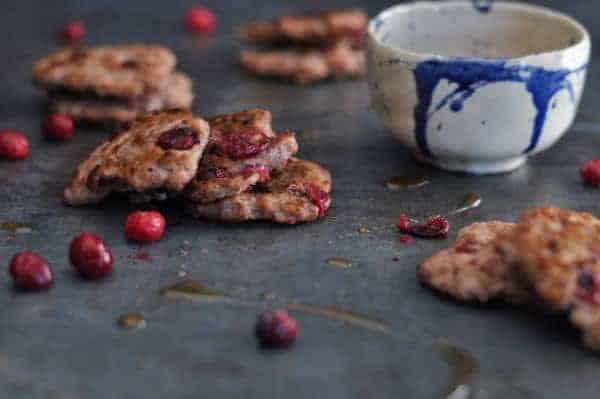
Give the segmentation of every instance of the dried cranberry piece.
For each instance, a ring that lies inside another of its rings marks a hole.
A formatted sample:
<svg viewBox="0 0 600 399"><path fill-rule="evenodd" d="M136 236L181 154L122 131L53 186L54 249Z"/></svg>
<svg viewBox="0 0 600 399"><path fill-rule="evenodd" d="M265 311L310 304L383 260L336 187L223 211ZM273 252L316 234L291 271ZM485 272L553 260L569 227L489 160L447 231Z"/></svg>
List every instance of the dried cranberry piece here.
<svg viewBox="0 0 600 399"><path fill-rule="evenodd" d="M411 243L413 238L408 235L403 235L399 237L400 244L401 243L406 245Z"/></svg>
<svg viewBox="0 0 600 399"><path fill-rule="evenodd" d="M188 150L200 142L193 130L187 127L178 127L167 131L161 134L157 140L156 144L165 150L169 150L171 149L183 151L184 150Z"/></svg>
<svg viewBox="0 0 600 399"><path fill-rule="evenodd" d="M251 157L263 151L269 145L269 138L263 133L257 130L250 129L242 132L233 132L225 134L217 133L216 137L218 137L217 141L220 151L227 155L234 160L238 160Z"/></svg>
<svg viewBox="0 0 600 399"><path fill-rule="evenodd" d="M329 201L330 195L315 184L308 184L306 187L306 193L311 202L318 208L319 217L324 217L325 215L327 202Z"/></svg>
<svg viewBox="0 0 600 399"><path fill-rule="evenodd" d="M409 231L409 222L407 217L405 214L401 214L397 223L397 227L400 232L405 232L405 233Z"/></svg>
<svg viewBox="0 0 600 399"><path fill-rule="evenodd" d="M398 222L397 227L400 232L411 234L411 235L423 238L431 238L446 237L449 230L449 223L447 219L441 216L433 216L423 223L412 223L405 214L401 214Z"/></svg>
<svg viewBox="0 0 600 399"><path fill-rule="evenodd" d="M576 295L579 299L591 304L600 305L600 273L593 273L589 271L584 271L577 277L577 286Z"/></svg>
<svg viewBox="0 0 600 399"><path fill-rule="evenodd" d="M286 347L291 345L296 340L298 329L296 321L284 310L267 310L260 315L257 322L255 330L256 335L261 345L269 347Z"/></svg>
<svg viewBox="0 0 600 399"><path fill-rule="evenodd" d="M600 159L597 159L586 162L581 169L580 173L583 180L586 184L593 186L600 186Z"/></svg>
<svg viewBox="0 0 600 399"><path fill-rule="evenodd" d="M419 224L409 225L409 233L418 237L427 238L446 237L449 230L449 224L446 218L440 216L436 216L428 219L425 223Z"/></svg>
<svg viewBox="0 0 600 399"><path fill-rule="evenodd" d="M16 287L23 290L39 290L47 288L51 285L53 278L50 267L46 261L38 255L32 252L22 252L15 255L12 259L9 268L9 273L13 280Z"/></svg>

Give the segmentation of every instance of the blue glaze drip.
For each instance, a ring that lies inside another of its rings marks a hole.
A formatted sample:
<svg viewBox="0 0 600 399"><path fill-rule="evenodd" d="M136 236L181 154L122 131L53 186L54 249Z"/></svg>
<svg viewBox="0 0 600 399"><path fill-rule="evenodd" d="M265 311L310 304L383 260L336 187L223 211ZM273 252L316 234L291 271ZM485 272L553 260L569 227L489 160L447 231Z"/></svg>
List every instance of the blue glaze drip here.
<svg viewBox="0 0 600 399"><path fill-rule="evenodd" d="M524 153L532 151L536 146L541 136L550 102L557 93L567 89L573 102L576 97L571 83L567 78L572 74L586 70L586 65L572 71L563 69L552 71L537 67L529 66L512 66L501 60L479 61L460 60L450 61L431 60L420 63L414 71L417 89L418 102L414 110L416 141L421 151L428 156L432 156L427 140L427 125L432 113L436 112L449 105L451 112L460 112L464 104L478 89L493 83L506 82L517 82L524 83L527 91L531 94L536 112L531 140ZM458 86L436 105L432 104L434 91L443 79Z"/></svg>
<svg viewBox="0 0 600 399"><path fill-rule="evenodd" d="M493 0L472 0L473 5L477 11L481 12L482 13L488 13L491 11Z"/></svg>

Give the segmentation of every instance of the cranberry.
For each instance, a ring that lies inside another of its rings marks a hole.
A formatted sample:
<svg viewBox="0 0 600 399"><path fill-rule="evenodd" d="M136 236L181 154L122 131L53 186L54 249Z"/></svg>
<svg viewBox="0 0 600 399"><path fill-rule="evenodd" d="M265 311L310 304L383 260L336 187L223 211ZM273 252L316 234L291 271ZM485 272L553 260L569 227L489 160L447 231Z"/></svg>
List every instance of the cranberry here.
<svg viewBox="0 0 600 399"><path fill-rule="evenodd" d="M185 24L189 31L194 33L203 35L213 32L216 26L216 18L214 14L209 10L203 7L195 7L188 11L185 17Z"/></svg>
<svg viewBox="0 0 600 399"><path fill-rule="evenodd" d="M62 38L65 43L70 44L74 44L80 41L83 37L85 33L85 27L81 21L73 21L64 25L60 33Z"/></svg>
<svg viewBox="0 0 600 399"><path fill-rule="evenodd" d="M13 257L9 269L9 273L13 279L14 283L16 287L25 290L38 290L47 288L51 285L53 278L49 264L42 258L38 255L32 252L21 252Z"/></svg>
<svg viewBox="0 0 600 399"><path fill-rule="evenodd" d="M441 216L437 216L428 219L425 223L421 224L409 225L409 232L413 235L424 238L446 237L449 230L449 224L446 218Z"/></svg>
<svg viewBox="0 0 600 399"><path fill-rule="evenodd" d="M411 243L412 241L412 237L408 235L403 235L399 237L399 240L401 243L406 245Z"/></svg>
<svg viewBox="0 0 600 399"><path fill-rule="evenodd" d="M66 140L72 137L74 128L73 120L67 115L59 113L54 113L49 116L45 120L42 125L42 131L45 137L49 139L61 141Z"/></svg>
<svg viewBox="0 0 600 399"><path fill-rule="evenodd" d="M233 132L226 134L217 133L219 149L224 153L234 160L238 160L251 157L263 151L269 145L269 139L266 135L259 131L253 130L247 130L242 132Z"/></svg>
<svg viewBox="0 0 600 399"><path fill-rule="evenodd" d="M257 322L255 332L258 339L261 345L269 347L287 347L294 343L298 330L296 321L284 310L267 310L260 315Z"/></svg>
<svg viewBox="0 0 600 399"><path fill-rule="evenodd" d="M588 303L597 305L600 304L600 273L593 273L589 271L584 271L578 276L577 283L576 296L580 299Z"/></svg>
<svg viewBox="0 0 600 399"><path fill-rule="evenodd" d="M314 184L307 184L307 195L310 200L318 209L319 217L324 217L325 215L327 203L330 198L329 194L316 185Z"/></svg>
<svg viewBox="0 0 600 399"><path fill-rule="evenodd" d="M91 233L83 232L74 238L70 246L70 259L71 263L81 274L84 278L91 279L99 279L105 276L111 270L113 262L113 257L109 247L97 236Z"/></svg>
<svg viewBox="0 0 600 399"><path fill-rule="evenodd" d="M137 211L128 215L125 224L125 232L126 236L129 240L141 242L150 242L159 240L162 236L165 230L166 221L160 212L152 211Z"/></svg>
<svg viewBox="0 0 600 399"><path fill-rule="evenodd" d="M400 232L411 234L411 235L423 238L431 238L446 237L449 230L449 224L447 219L441 216L432 217L423 223L411 223L405 214L401 214L398 222L397 227Z"/></svg>
<svg viewBox="0 0 600 399"><path fill-rule="evenodd" d="M157 140L156 144L165 150L175 149L176 150L188 150L199 143L199 139L190 128L184 127L181 127L172 129L161 134Z"/></svg>
<svg viewBox="0 0 600 399"><path fill-rule="evenodd" d="M269 168L263 165L254 165L250 166L246 166L242 172L242 174L247 175L253 174L254 173L258 173L259 175L259 182L262 183L267 182L270 178L270 172Z"/></svg>
<svg viewBox="0 0 600 399"><path fill-rule="evenodd" d="M401 214L397 223L397 227L400 232L408 232L409 228L409 224L407 216L405 214Z"/></svg>
<svg viewBox="0 0 600 399"><path fill-rule="evenodd" d="M29 153L29 146L27 138L20 133L9 130L0 131L0 158L3 158L11 160L21 160L26 158Z"/></svg>
<svg viewBox="0 0 600 399"><path fill-rule="evenodd" d="M600 159L597 159L586 162L581 169L580 173L583 180L586 184L594 186L600 186Z"/></svg>

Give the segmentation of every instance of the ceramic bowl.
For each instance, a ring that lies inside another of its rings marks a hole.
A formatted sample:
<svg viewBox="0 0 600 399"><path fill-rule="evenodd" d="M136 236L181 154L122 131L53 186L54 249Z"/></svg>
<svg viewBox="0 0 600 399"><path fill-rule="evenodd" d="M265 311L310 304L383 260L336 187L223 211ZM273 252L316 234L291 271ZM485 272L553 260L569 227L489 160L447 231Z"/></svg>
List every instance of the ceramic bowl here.
<svg viewBox="0 0 600 399"><path fill-rule="evenodd" d="M417 157L443 169L481 174L506 172L522 166L529 156L549 148L567 131L573 122L584 87L591 46L590 36L583 26L568 16L545 8L510 2L488 2L476 1L419 2L399 5L382 12L369 23L367 39L371 107L392 134L415 152Z"/></svg>

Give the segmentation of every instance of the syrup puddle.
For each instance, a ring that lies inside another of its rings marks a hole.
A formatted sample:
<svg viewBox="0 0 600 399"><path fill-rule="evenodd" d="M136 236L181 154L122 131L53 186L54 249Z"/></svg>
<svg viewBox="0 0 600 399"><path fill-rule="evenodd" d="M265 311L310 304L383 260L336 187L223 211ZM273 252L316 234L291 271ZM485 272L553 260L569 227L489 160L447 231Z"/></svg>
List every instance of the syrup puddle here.
<svg viewBox="0 0 600 399"><path fill-rule="evenodd" d="M226 302L230 303L234 301L232 298L225 295L218 291L206 287L194 280L185 280L164 288L160 290L160 294L172 298L183 298L195 300L200 300L211 303L218 302Z"/></svg>
<svg viewBox="0 0 600 399"><path fill-rule="evenodd" d="M117 321L118 324L121 328L129 330L134 329L141 329L145 328L147 324L146 321L141 314L135 313L127 313L120 316Z"/></svg>
<svg viewBox="0 0 600 399"><path fill-rule="evenodd" d="M457 215L479 207L482 203L482 198L479 194L474 192L470 192L463 197L462 201L456 209L449 214L453 215Z"/></svg>
<svg viewBox="0 0 600 399"><path fill-rule="evenodd" d="M445 341L440 341L437 345L437 349L440 356L452 369L452 374L451 381L442 398L447 399L468 399L471 395L471 389L470 384L473 377L478 370L478 363L472 356L465 351Z"/></svg>
<svg viewBox="0 0 600 399"><path fill-rule="evenodd" d="M326 261L327 264L341 269L347 269L352 267L353 263L350 259L345 258L341 257L334 257L332 258L328 258Z"/></svg>
<svg viewBox="0 0 600 399"><path fill-rule="evenodd" d="M11 221L4 221L0 223L0 230L4 230L13 234L29 234L33 232L32 226L27 224Z"/></svg>
<svg viewBox="0 0 600 399"><path fill-rule="evenodd" d="M384 321L368 316L345 310L334 307L324 307L292 302L287 305L288 309L304 313L321 316L331 319L341 321L348 324L388 335L392 335L392 330Z"/></svg>
<svg viewBox="0 0 600 399"><path fill-rule="evenodd" d="M428 177L423 175L415 174L409 174L405 175L400 175L392 177L386 181L385 185L389 190L396 191L402 189L410 189L422 187L429 183Z"/></svg>

